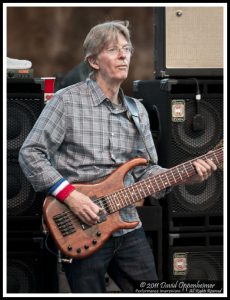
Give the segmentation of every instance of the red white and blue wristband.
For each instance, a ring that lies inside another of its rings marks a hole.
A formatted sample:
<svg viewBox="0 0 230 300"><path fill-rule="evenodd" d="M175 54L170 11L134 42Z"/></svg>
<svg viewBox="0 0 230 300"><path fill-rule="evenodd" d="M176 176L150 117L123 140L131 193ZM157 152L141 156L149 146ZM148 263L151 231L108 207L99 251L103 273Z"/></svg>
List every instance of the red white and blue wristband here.
<svg viewBox="0 0 230 300"><path fill-rule="evenodd" d="M69 183L66 179L62 178L51 187L48 191L48 193L55 197L57 199L62 202L64 202L64 201L73 190L75 190L75 187Z"/></svg>

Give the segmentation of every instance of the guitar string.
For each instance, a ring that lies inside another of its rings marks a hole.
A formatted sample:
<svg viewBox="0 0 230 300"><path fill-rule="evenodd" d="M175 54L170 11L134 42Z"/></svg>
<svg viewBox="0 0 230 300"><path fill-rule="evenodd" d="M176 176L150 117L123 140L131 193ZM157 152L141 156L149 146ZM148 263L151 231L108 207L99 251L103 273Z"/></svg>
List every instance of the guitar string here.
<svg viewBox="0 0 230 300"><path fill-rule="evenodd" d="M193 167L192 162L199 158L198 157L192 160L178 165L172 168L167 170L167 171L160 174L151 176L148 178L135 183L131 186L125 187L108 195L106 195L102 197L97 198L94 202L99 204L101 201L103 204L107 204L108 197L114 199L114 196L118 195L130 190L131 188L133 189L140 188L138 187L144 184L142 183L149 184L152 189L153 187L151 186L153 179L155 182L153 183L157 183L157 180L160 179L162 180L162 176L167 176L166 172L167 173L169 173L168 177L175 179L173 175L173 170L175 173L175 169L181 178L180 171L181 170L177 171L182 167L188 172L191 172L195 170L194 165ZM199 157L204 157L208 158L213 156L216 155L216 156L222 154L222 148L221 148L209 153L201 156ZM152 192L156 192L166 187L163 183L158 190ZM218 164L221 157L218 157L217 162ZM185 169L185 165L187 165L187 168ZM192 175L188 175L189 178ZM138 199L136 200L138 201L142 198Z"/></svg>
<svg viewBox="0 0 230 300"><path fill-rule="evenodd" d="M197 159L197 158L193 159L193 160L183 163L172 168L167 170L167 171L157 175L151 176L148 178L135 183L131 186L125 187L108 195L103 196L93 200L95 204L96 204L101 207L100 204L101 203L103 204L103 208L105 208L107 213L109 213L108 209L110 209L108 202L108 200L114 200L114 199L117 195L121 196L125 196L121 194L123 193L130 190L131 188L135 190L136 188L140 186L144 183L149 186L153 189L153 193L158 191L166 187L168 183L170 185L171 178L167 181L169 182L165 184L163 183L155 191L153 187L152 186L154 180L157 186L157 179L161 179L162 182L162 176L166 176L167 180L170 177L174 179L174 183L179 181L175 181L175 176L173 175L173 171L177 170L177 177L179 173L179 178L183 179L180 174L180 171L178 171L182 166L184 169L186 164L188 166L186 167L185 172L187 171L188 173L194 171L195 168L192 164L193 161ZM223 154L222 153L223 148L216 150L215 151L202 156L202 157L211 156ZM73 216L74 217L69 219L72 220L76 217L75 216L72 211L65 211L62 213L66 213ZM216 159L218 163L221 158L222 157L219 157ZM135 202L140 200L139 196L138 198ZM146 192L142 189L141 190L142 192ZM147 196L143 195L143 197L141 196L142 198ZM168 177L166 173L170 173L168 175ZM186 175L189 177L192 175ZM115 207L115 203L113 203L114 205ZM131 202L132 203L127 203L129 204L133 203ZM117 211L115 210L116 211L111 211L113 212Z"/></svg>

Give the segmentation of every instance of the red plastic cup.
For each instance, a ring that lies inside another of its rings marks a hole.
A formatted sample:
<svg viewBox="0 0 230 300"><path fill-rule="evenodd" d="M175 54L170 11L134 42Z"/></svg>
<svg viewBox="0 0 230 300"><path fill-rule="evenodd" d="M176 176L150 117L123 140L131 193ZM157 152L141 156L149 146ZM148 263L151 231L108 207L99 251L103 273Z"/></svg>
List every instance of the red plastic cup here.
<svg viewBox="0 0 230 300"><path fill-rule="evenodd" d="M53 97L54 93L54 85L56 77L42 77L41 79L45 80L44 81L44 99L45 103L47 102Z"/></svg>

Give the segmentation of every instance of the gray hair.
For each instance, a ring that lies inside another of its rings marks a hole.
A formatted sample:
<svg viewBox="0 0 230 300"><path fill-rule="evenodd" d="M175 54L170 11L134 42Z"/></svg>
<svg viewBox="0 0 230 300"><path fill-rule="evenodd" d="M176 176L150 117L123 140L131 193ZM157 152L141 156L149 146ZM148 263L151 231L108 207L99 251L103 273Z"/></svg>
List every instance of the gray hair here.
<svg viewBox="0 0 230 300"><path fill-rule="evenodd" d="M85 57L85 61L88 61L88 57L97 55L103 50L106 45L112 41L117 41L118 35L119 33L123 35L129 44L132 46L130 38L130 33L128 28L129 26L129 21L121 21L117 20L119 21L110 21L99 24L95 26L91 29L87 35L83 44L84 51Z"/></svg>

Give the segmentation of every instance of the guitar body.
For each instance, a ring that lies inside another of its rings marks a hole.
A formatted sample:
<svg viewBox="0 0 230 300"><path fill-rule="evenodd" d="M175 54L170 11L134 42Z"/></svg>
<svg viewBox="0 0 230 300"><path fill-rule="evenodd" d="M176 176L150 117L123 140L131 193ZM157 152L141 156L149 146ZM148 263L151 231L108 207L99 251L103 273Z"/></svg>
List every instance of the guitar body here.
<svg viewBox="0 0 230 300"><path fill-rule="evenodd" d="M48 196L45 200L43 207L43 216L47 227L59 249L65 255L77 259L81 259L91 255L102 247L105 242L112 234L114 232L120 229L128 229L136 227L139 223L138 221L132 222L124 222L120 217L119 211L108 214L102 217L100 222L95 225L89 226L85 224L75 215L71 212L67 205L57 200L52 196ZM122 165L103 181L93 184L74 184L76 190L86 195L92 199L103 197L123 188L124 188L124 178L128 171L134 167L140 165L146 165L147 161L143 158L135 158Z"/></svg>

